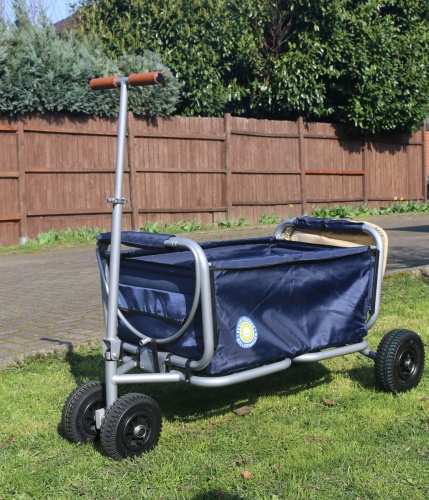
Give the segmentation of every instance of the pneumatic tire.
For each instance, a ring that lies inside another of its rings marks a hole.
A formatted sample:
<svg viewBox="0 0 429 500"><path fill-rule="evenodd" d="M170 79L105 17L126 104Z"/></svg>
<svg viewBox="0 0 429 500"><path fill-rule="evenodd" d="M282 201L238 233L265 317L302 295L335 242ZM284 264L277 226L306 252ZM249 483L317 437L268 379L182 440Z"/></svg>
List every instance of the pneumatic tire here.
<svg viewBox="0 0 429 500"><path fill-rule="evenodd" d="M129 457L134 457L152 450L156 445L159 439L162 428L162 418L161 411L157 403L151 398L145 395L137 393L131 393L116 400L109 409L103 422L101 429L101 442L106 453L110 457L116 460L120 460Z"/></svg>
<svg viewBox="0 0 429 500"><path fill-rule="evenodd" d="M96 410L106 407L105 384L98 381L91 381L78 386L70 395L66 401L62 411L62 426L67 437L71 441L75 443L85 444L92 443L98 440L100 436L100 432L96 427L95 414Z"/></svg>
<svg viewBox="0 0 429 500"><path fill-rule="evenodd" d="M423 372L424 364L424 346L420 336L411 330L391 330L381 341L377 351L375 362L375 376L378 383L385 391L393 393L406 392L416 387L419 383Z"/></svg>

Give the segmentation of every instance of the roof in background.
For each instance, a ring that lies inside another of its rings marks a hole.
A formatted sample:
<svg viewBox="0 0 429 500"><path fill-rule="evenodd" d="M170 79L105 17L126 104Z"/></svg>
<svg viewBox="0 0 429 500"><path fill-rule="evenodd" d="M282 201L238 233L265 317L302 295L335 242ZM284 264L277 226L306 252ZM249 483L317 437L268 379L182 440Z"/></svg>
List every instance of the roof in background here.
<svg viewBox="0 0 429 500"><path fill-rule="evenodd" d="M64 31L72 27L73 24L77 17L77 13L75 13L58 22L54 24L55 31L57 35L61 34Z"/></svg>

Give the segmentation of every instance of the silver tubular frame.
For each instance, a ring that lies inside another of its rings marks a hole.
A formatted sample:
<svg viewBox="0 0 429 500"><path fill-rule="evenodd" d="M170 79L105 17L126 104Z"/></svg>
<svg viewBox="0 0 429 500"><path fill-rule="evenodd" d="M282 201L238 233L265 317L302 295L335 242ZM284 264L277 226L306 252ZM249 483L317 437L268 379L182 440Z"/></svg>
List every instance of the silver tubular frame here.
<svg viewBox="0 0 429 500"><path fill-rule="evenodd" d="M189 250L194 256L196 281L194 300L187 320L175 334L166 339L155 339L159 347L176 339L185 332L193 320L199 304L201 308L203 331L203 353L200 359L189 359L160 350L154 353L147 345L152 339L138 331L123 318L125 324L140 338L140 346L121 341L118 337L118 317L122 317L118 307L123 205L127 200L122 199L126 135L128 92L128 78L118 78L116 82L120 88L120 100L115 185L114 197L106 200L113 203L110 254L109 264L102 254L109 247L104 243L98 242L96 252L100 272L106 334L103 340L103 353L105 360L106 404L108 409L118 398L118 384L145 383L186 382L201 387L222 387L250 380L285 370L293 363L313 362L358 352L373 359L376 353L369 350L367 340L356 343L290 358L223 376L207 376L195 374L209 365L213 357L215 348L215 339L210 268L207 258L201 246L188 238L172 237L164 242L165 248ZM374 289L373 308L366 322L366 328L370 330L379 316L384 255L382 239L374 227L363 224L360 229L372 236L376 244L369 248L377 252ZM281 222L275 230L274 237L280 240L284 229L293 224L293 219L288 219ZM97 410L97 427L100 426L106 409ZM136 374L128 373L135 368L143 368L145 372ZM154 371L158 364L161 372ZM156 364L153 356L159 356ZM118 361L123 362L118 367Z"/></svg>
<svg viewBox="0 0 429 500"><path fill-rule="evenodd" d="M120 263L121 239L123 207L123 183L126 135L128 97L128 78L120 78L116 81L120 88L120 99L118 129L118 136L116 160L115 185L112 215L111 248L111 252L109 270L109 282L110 290L107 299L106 342L105 366L106 386L106 403L108 408L113 404L118 397L118 392L117 385L111 382L117 372L118 364L116 349L111 350L112 342L118 342L117 331L117 317ZM109 348L112 355L108 355Z"/></svg>

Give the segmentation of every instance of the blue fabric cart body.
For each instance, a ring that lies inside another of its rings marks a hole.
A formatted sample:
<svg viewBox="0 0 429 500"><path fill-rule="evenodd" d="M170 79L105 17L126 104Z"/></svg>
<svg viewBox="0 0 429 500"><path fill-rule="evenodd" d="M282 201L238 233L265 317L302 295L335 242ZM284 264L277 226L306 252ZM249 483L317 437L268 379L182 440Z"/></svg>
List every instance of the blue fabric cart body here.
<svg viewBox="0 0 429 500"><path fill-rule="evenodd" d="M359 342L367 333L366 322L371 306L374 283L374 252L365 246L346 248L282 241L272 237L254 239L201 243L210 267L215 338L215 350L211 363L200 373L208 375L227 374L330 347ZM185 321L192 304L195 283L194 260L191 252L169 250L159 245L150 246L154 235L126 231L122 236L122 242L137 248L121 252L119 295L119 308L127 320L143 334L156 339L166 338L174 334ZM199 359L204 351L201 315L198 310L193 321L181 338L161 347L173 354L192 359ZM140 339L119 319L118 336L123 341L138 345ZM99 236L101 241L109 242L110 233ZM170 236L155 236L156 244L159 237L167 240Z"/></svg>

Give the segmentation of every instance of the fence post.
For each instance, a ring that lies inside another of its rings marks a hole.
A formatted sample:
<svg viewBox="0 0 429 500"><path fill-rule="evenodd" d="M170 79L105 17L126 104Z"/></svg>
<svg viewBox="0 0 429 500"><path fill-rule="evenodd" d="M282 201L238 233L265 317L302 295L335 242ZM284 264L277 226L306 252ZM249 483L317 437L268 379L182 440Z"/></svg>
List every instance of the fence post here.
<svg viewBox="0 0 429 500"><path fill-rule="evenodd" d="M130 199L131 215L131 222L132 230L137 231L139 228L139 224L138 220L139 216L138 211L138 204L136 182L135 159L135 140L134 131L135 121L133 111L128 111L128 123L127 146L128 158Z"/></svg>
<svg viewBox="0 0 429 500"><path fill-rule="evenodd" d="M367 170L367 163L366 159L367 153L366 154L367 149L367 145L366 136L364 135L362 139L362 155L361 153L362 162L361 166L364 173L362 181L362 185L363 193L364 204L367 204L368 200L368 183L367 179L368 175Z"/></svg>
<svg viewBox="0 0 429 500"><path fill-rule="evenodd" d="M426 130L427 126L425 122L422 131L422 164L423 186L423 199L426 204L428 200L427 176L429 176L429 169L428 171L429 166L427 163L427 143L426 138L427 140L426 134L427 134Z"/></svg>
<svg viewBox="0 0 429 500"><path fill-rule="evenodd" d="M302 117L299 117L297 121L298 133L298 142L299 168L301 171L301 195L302 209L301 211L302 215L305 215L307 211L306 188L306 175L304 163L304 122Z"/></svg>
<svg viewBox="0 0 429 500"><path fill-rule="evenodd" d="M27 222L26 178L24 160L24 126L22 120L18 124L16 146L17 144L17 169L19 174L18 183L18 195L19 199L18 201L20 218L19 225L19 244L26 244L28 235Z"/></svg>
<svg viewBox="0 0 429 500"><path fill-rule="evenodd" d="M225 113L224 116L225 145L224 148L224 166L226 178L225 180L226 184L225 189L226 195L227 217L228 218L232 217L232 173L230 163L231 132L231 113Z"/></svg>

